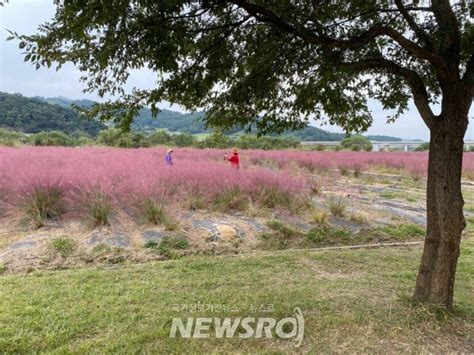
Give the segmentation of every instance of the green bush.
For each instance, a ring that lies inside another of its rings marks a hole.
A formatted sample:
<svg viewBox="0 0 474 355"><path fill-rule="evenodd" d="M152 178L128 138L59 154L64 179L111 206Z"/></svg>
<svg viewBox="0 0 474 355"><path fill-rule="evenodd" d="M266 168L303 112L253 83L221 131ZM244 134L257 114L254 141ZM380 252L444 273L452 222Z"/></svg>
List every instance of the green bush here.
<svg viewBox="0 0 474 355"><path fill-rule="evenodd" d="M134 146L134 143L131 132L125 132L117 128L108 128L110 129L100 131L98 135L97 140L98 144L103 145L116 147L129 148Z"/></svg>
<svg viewBox="0 0 474 355"><path fill-rule="evenodd" d="M192 135L188 133L178 133L180 134L175 134L171 136L172 142L178 147L189 147L195 145L197 142L196 138Z"/></svg>
<svg viewBox="0 0 474 355"><path fill-rule="evenodd" d="M221 149L230 147L233 143L230 138L225 135L224 134L221 130L215 130L214 132L205 139L196 145L200 148L219 148Z"/></svg>
<svg viewBox="0 0 474 355"><path fill-rule="evenodd" d="M18 132L12 131L2 128L0 128L0 145L11 146L19 145L25 141L25 136L22 134Z"/></svg>
<svg viewBox="0 0 474 355"><path fill-rule="evenodd" d="M373 148L372 144L368 138L361 135L356 135L346 138L341 142L341 146L346 149L350 149L354 151L361 151L359 150L371 151Z"/></svg>
<svg viewBox="0 0 474 355"><path fill-rule="evenodd" d="M429 142L424 142L426 143L423 143L417 147L416 146L415 151L425 151L429 150Z"/></svg>
<svg viewBox="0 0 474 355"><path fill-rule="evenodd" d="M161 129L159 130L155 130L148 138L149 143L153 146L158 145L170 145L172 139L171 135L166 131Z"/></svg>
<svg viewBox="0 0 474 355"><path fill-rule="evenodd" d="M36 146L74 146L74 140L68 135L62 132L58 131L47 131L33 134L30 138L30 143Z"/></svg>

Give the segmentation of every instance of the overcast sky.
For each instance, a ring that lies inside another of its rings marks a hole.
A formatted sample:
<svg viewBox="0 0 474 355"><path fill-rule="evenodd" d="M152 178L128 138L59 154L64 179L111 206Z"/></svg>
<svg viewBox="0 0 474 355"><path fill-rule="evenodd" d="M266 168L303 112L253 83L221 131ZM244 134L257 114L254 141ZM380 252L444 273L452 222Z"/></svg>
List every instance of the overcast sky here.
<svg viewBox="0 0 474 355"><path fill-rule="evenodd" d="M11 0L4 8L0 7L0 91L12 93L20 93L26 96L41 96L48 97L63 96L74 99L85 98L97 100L95 95L86 95L81 92L83 88L79 80L80 72L71 65L66 65L58 72L53 69L45 69L35 70L30 63L24 63L16 42L6 42L5 39L8 35L6 28L24 34L33 34L40 23L47 21L53 17L55 8L52 0ZM410 106L410 110L394 124L386 124L386 119L388 112L383 111L380 105L372 102L370 106L374 119L374 123L367 133L372 134L389 135L411 139L417 138L425 140L429 139L429 133L413 105ZM153 87L155 79L152 73L144 69L133 73L131 79L127 85L129 89L133 87L146 88ZM160 107L179 111L183 111L179 106L163 102ZM474 129L470 126L466 139L474 139ZM337 127L327 126L321 128L331 131L342 132Z"/></svg>

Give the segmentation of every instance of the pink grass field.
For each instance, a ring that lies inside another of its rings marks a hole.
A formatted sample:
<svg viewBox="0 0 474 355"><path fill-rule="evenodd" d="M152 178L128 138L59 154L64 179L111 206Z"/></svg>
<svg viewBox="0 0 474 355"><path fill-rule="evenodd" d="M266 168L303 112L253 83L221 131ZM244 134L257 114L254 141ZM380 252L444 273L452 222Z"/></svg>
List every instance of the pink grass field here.
<svg viewBox="0 0 474 355"><path fill-rule="evenodd" d="M365 171L378 167L392 168L412 174L426 175L428 153L356 152L263 151L241 151L241 169L236 171L223 158L225 151L219 150L177 149L174 153L175 166L167 168L164 163L165 148L151 148L129 149L106 148L23 147L18 148L0 147L0 198L6 203L15 205L24 194L37 187L57 186L65 197L73 204L81 199L77 196L92 190L105 194L121 206L126 206L143 197L159 198L178 203L191 193L197 194L206 201L210 201L227 190L237 188L244 194L254 199L266 191L273 189L291 196L304 194L306 190L306 178L308 171L344 168ZM466 176L474 176L474 154L466 153L464 159L464 172Z"/></svg>
<svg viewBox="0 0 474 355"><path fill-rule="evenodd" d="M275 190L289 195L300 194L305 190L305 179L301 176L289 173L287 169L274 171L258 166L245 166L239 170L231 168L228 162L224 161L224 152L216 150L199 150L185 149L176 151L174 155L175 166L166 167L164 163L165 150L160 148L140 149L36 147L29 148L0 148L0 196L7 204L16 205L26 193L37 188L55 187L60 189L64 199L69 200L70 204L79 203L84 194L90 191L97 191L110 197L113 202L122 207L130 205L145 197L150 197L172 203L178 203L190 194L194 194L206 202L210 202L219 195L237 187L242 194L256 198L265 191Z"/></svg>

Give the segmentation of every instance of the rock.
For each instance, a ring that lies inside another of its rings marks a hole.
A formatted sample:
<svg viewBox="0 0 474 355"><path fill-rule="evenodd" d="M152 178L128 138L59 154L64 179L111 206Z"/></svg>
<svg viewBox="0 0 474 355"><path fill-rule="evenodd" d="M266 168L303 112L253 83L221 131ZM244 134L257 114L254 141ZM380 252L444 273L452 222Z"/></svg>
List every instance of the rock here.
<svg viewBox="0 0 474 355"><path fill-rule="evenodd" d="M333 216L332 216L330 220L331 226L336 227L355 233L359 232L361 228L361 224L356 222L350 221L340 218Z"/></svg>
<svg viewBox="0 0 474 355"><path fill-rule="evenodd" d="M193 227L201 228L202 229L212 232L216 232L215 226L217 225L215 224L221 223L221 221L213 220L194 220L192 223Z"/></svg>
<svg viewBox="0 0 474 355"><path fill-rule="evenodd" d="M257 220L252 218L242 218L243 221L247 224L252 227L258 232L263 232L267 230L268 228L263 224Z"/></svg>
<svg viewBox="0 0 474 355"><path fill-rule="evenodd" d="M146 242L153 241L158 242L165 237L168 233L164 231L160 230L147 230L143 232L143 237L145 241Z"/></svg>
<svg viewBox="0 0 474 355"><path fill-rule="evenodd" d="M236 229L229 225L221 224L215 226L218 235L222 238L226 239L230 239L238 237L238 233L237 233Z"/></svg>
<svg viewBox="0 0 474 355"><path fill-rule="evenodd" d="M87 243L90 246L95 246L100 244L104 244L113 247L128 247L130 244L129 238L125 234L121 233L114 233L106 234L102 232L94 232L90 237Z"/></svg>
<svg viewBox="0 0 474 355"><path fill-rule="evenodd" d="M9 248L11 250L29 249L34 247L35 245L36 247L37 242L32 240L21 240L23 241L19 241L10 245Z"/></svg>

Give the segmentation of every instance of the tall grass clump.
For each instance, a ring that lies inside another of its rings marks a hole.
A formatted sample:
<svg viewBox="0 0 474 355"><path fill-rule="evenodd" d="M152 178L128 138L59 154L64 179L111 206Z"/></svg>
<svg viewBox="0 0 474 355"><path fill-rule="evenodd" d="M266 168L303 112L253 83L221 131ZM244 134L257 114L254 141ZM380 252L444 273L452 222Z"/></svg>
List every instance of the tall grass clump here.
<svg viewBox="0 0 474 355"><path fill-rule="evenodd" d="M37 229L44 225L46 219L51 219L60 215L63 210L62 197L63 199L63 193L60 187L52 185L54 186L36 186L25 191L22 194L20 207L26 219L32 222Z"/></svg>
<svg viewBox="0 0 474 355"><path fill-rule="evenodd" d="M110 225L110 221L111 215L113 208L111 198L109 195L98 190L92 190L85 193L83 200L85 210L87 215L90 219L94 227L105 226Z"/></svg>
<svg viewBox="0 0 474 355"><path fill-rule="evenodd" d="M344 195L340 194L338 195L334 194L329 196L326 203L328 208L332 215L340 217L344 217L347 208L348 202L347 198Z"/></svg>
<svg viewBox="0 0 474 355"><path fill-rule="evenodd" d="M139 208L145 220L150 223L157 225L161 225L165 226L166 230L176 230L177 224L165 211L163 205L163 201L158 201L150 197L146 197L139 205Z"/></svg>
<svg viewBox="0 0 474 355"><path fill-rule="evenodd" d="M249 197L238 187L229 187L231 188L226 188L215 197L213 204L215 209L224 212L230 211L232 210L243 211L247 209L249 202Z"/></svg>

